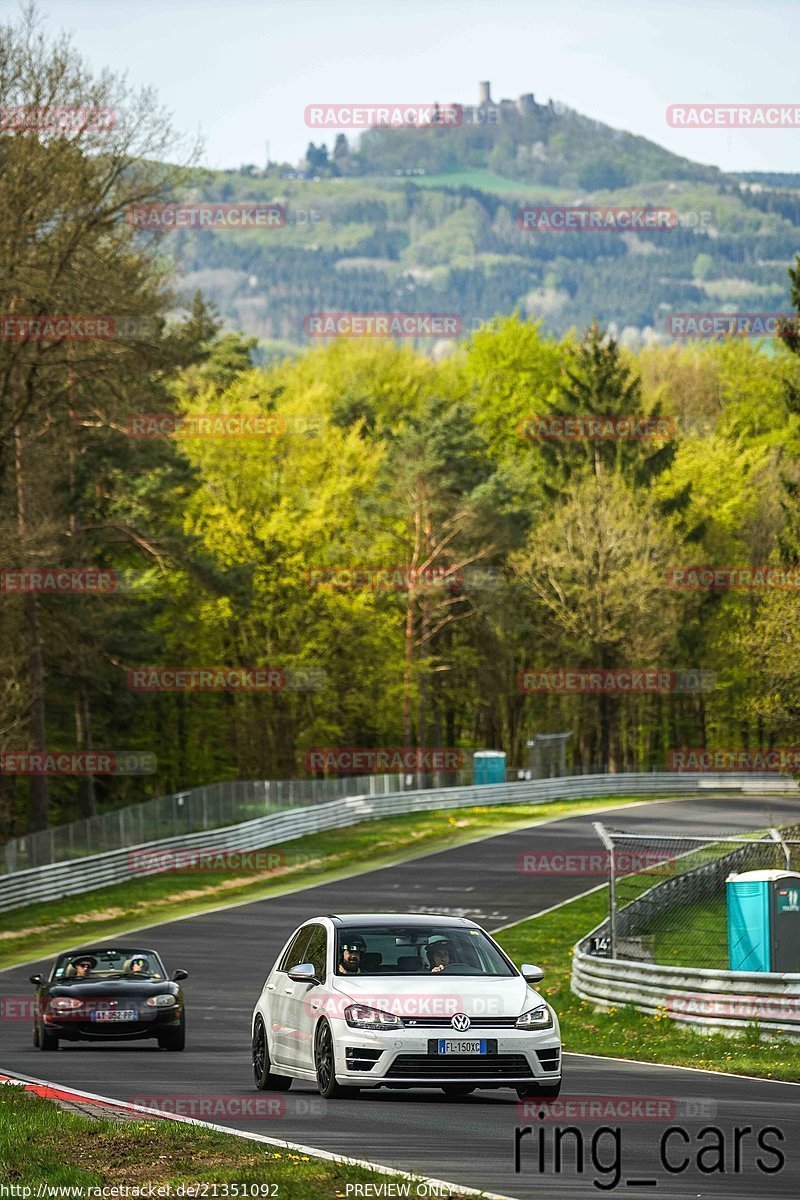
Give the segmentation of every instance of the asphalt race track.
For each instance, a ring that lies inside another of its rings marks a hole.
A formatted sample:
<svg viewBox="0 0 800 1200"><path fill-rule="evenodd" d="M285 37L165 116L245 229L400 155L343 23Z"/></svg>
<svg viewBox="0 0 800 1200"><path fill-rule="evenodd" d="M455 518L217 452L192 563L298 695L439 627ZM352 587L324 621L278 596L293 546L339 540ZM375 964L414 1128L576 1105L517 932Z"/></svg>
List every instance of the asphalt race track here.
<svg viewBox="0 0 800 1200"><path fill-rule="evenodd" d="M595 1137L599 1125L567 1117L555 1124L523 1116L513 1091L482 1092L451 1101L438 1091L365 1091L355 1100L323 1102L310 1084L297 1083L277 1101L286 1111L269 1119L207 1113L217 1123L287 1139L515 1197L588 1197L609 1191L630 1196L703 1197L797 1197L800 1193L799 1087L790 1085L566 1054L562 1098L649 1097L677 1104L676 1115L650 1121L610 1122L618 1132ZM156 926L131 938L160 951L169 969L187 968L188 1050L176 1055L142 1042L121 1048L65 1043L57 1054L34 1050L28 1022L5 1022L0 1032L0 1066L99 1094L143 1102L201 1095L233 1107L259 1097L251 1082L249 1031L250 1015L272 960L294 926L317 913L375 910L453 913L472 917L491 930L547 908L602 881L597 876L527 876L516 869L520 854L531 851L597 851L589 813L493 838L293 894ZM788 798L708 798L605 809L603 821L619 828L666 833L722 834L797 820L798 802ZM0 990L7 997L30 997L29 973L49 967L51 959L4 972ZM567 1137L560 1172L553 1170L554 1124L577 1127L584 1142L583 1172L577 1170L574 1148L578 1134ZM688 1159L687 1168L671 1174L661 1162L658 1143L670 1124L683 1127L667 1148L673 1167ZM716 1170L715 1134L697 1135L707 1125L720 1129L725 1173ZM520 1144L520 1173L514 1170L515 1127L536 1127ZM778 1171L772 1146L781 1150L786 1160ZM539 1169L539 1136L543 1133L544 1171ZM784 1135L762 1133L770 1125ZM750 1129L735 1138L734 1127Z"/></svg>

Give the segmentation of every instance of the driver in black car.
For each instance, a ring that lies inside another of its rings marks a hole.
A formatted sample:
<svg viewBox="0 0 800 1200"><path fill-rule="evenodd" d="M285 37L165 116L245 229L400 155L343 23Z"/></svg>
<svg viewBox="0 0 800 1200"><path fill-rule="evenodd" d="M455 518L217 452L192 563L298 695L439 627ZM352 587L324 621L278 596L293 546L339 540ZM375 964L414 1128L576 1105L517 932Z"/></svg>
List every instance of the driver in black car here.
<svg viewBox="0 0 800 1200"><path fill-rule="evenodd" d="M337 974L359 974L361 970L361 955L366 949L366 945L361 937L345 936L340 944L340 960L337 970Z"/></svg>
<svg viewBox="0 0 800 1200"><path fill-rule="evenodd" d="M80 981L88 978L92 970L97 964L96 959L90 956L82 956L72 962L75 969L75 978Z"/></svg>

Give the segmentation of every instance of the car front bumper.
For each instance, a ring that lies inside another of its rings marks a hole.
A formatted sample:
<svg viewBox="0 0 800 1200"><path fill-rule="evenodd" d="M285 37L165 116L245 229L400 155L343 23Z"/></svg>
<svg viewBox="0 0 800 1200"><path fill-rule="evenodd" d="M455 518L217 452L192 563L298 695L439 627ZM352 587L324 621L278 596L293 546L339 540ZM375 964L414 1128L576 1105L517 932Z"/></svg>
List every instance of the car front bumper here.
<svg viewBox="0 0 800 1200"><path fill-rule="evenodd" d="M183 1009L179 1007L143 1012L139 1009L136 1021L96 1021L83 1017L76 1019L55 1019L45 1013L42 1027L47 1034L66 1040L95 1040L102 1041L152 1038L170 1030L177 1030L181 1025Z"/></svg>
<svg viewBox="0 0 800 1200"><path fill-rule="evenodd" d="M350 1028L345 1021L337 1021L334 1033L336 1078L342 1083L364 1087L393 1085L419 1087L458 1084L480 1087L553 1086L561 1079L561 1036L553 1028L536 1032L507 1028L470 1031L471 1036L456 1035L448 1028L413 1030L406 1029L375 1032ZM443 1054L435 1052L440 1039L455 1043L482 1040L487 1041L487 1053Z"/></svg>

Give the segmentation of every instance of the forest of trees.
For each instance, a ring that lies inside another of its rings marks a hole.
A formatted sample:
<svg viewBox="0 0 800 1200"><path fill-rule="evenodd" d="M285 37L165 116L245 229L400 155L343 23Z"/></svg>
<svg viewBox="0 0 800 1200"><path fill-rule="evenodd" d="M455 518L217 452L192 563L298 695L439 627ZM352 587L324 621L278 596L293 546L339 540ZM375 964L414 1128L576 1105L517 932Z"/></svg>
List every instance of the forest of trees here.
<svg viewBox="0 0 800 1200"><path fill-rule="evenodd" d="M307 345L303 319L307 312L412 310L462 313L466 322L516 310L541 319L544 331L560 336L598 320L617 329L650 330L666 342L668 313L734 307L743 312L784 312L787 301L785 265L796 254L800 192L741 193L728 183L672 192L666 185L605 195L602 204L672 206L683 223L667 231L536 234L519 228L521 199L469 186L423 186L410 180L323 180L317 183L197 172L190 178L196 194L211 201L282 200L290 214L285 230L261 237L247 232L178 230L167 244L182 278L212 299L229 325L260 337ZM556 192L546 203L563 202Z"/></svg>
<svg viewBox="0 0 800 1200"><path fill-rule="evenodd" d="M0 774L0 837L214 779L299 777L307 748L320 746L500 748L524 766L526 740L539 732L570 731L574 770L663 766L670 747L792 745L800 709L800 646L794 589L732 592L669 587L670 570L697 564L800 566L800 346L791 335L770 354L746 339L625 351L597 325L559 339L516 317L499 319L441 362L394 343L366 339L335 342L256 368L254 339L222 330L211 306L195 294L182 321L165 321L176 305L158 242L141 241L123 217L130 205L164 200L182 177L163 163L171 134L149 98L123 94L114 79L90 80L66 44L49 48L30 25L2 32L0 96L19 104L92 104L122 113L113 130L0 136L0 312L6 317L101 313L152 319L151 332L137 338L0 340L0 571L103 568L126 582L105 595L4 591L0 613L0 749L137 749L155 754L159 769L149 778L22 778ZM525 668L648 668L712 671L717 686L707 691L638 696L524 694L518 680ZM276 691L165 692L133 690L129 673L141 667L280 667L291 684ZM546 415L665 418L659 438L549 441L531 436L530 417ZM269 415L268 433L225 437L131 436L141 413ZM419 580L397 590L315 586L310 571L334 567L397 567L452 576L452 586L435 588ZM800 310L800 267L793 271L793 304Z"/></svg>

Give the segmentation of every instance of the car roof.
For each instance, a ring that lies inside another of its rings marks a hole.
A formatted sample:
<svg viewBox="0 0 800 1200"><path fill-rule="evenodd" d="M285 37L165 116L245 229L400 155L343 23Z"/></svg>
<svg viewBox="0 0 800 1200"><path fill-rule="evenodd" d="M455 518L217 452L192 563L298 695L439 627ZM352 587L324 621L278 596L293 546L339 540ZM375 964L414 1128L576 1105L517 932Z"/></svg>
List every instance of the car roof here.
<svg viewBox="0 0 800 1200"><path fill-rule="evenodd" d="M372 925L382 925L429 926L433 923L455 927L476 927L474 922L466 918L442 914L396 913L376 913L351 913L327 914L328 918L336 924L356 924L366 927Z"/></svg>

